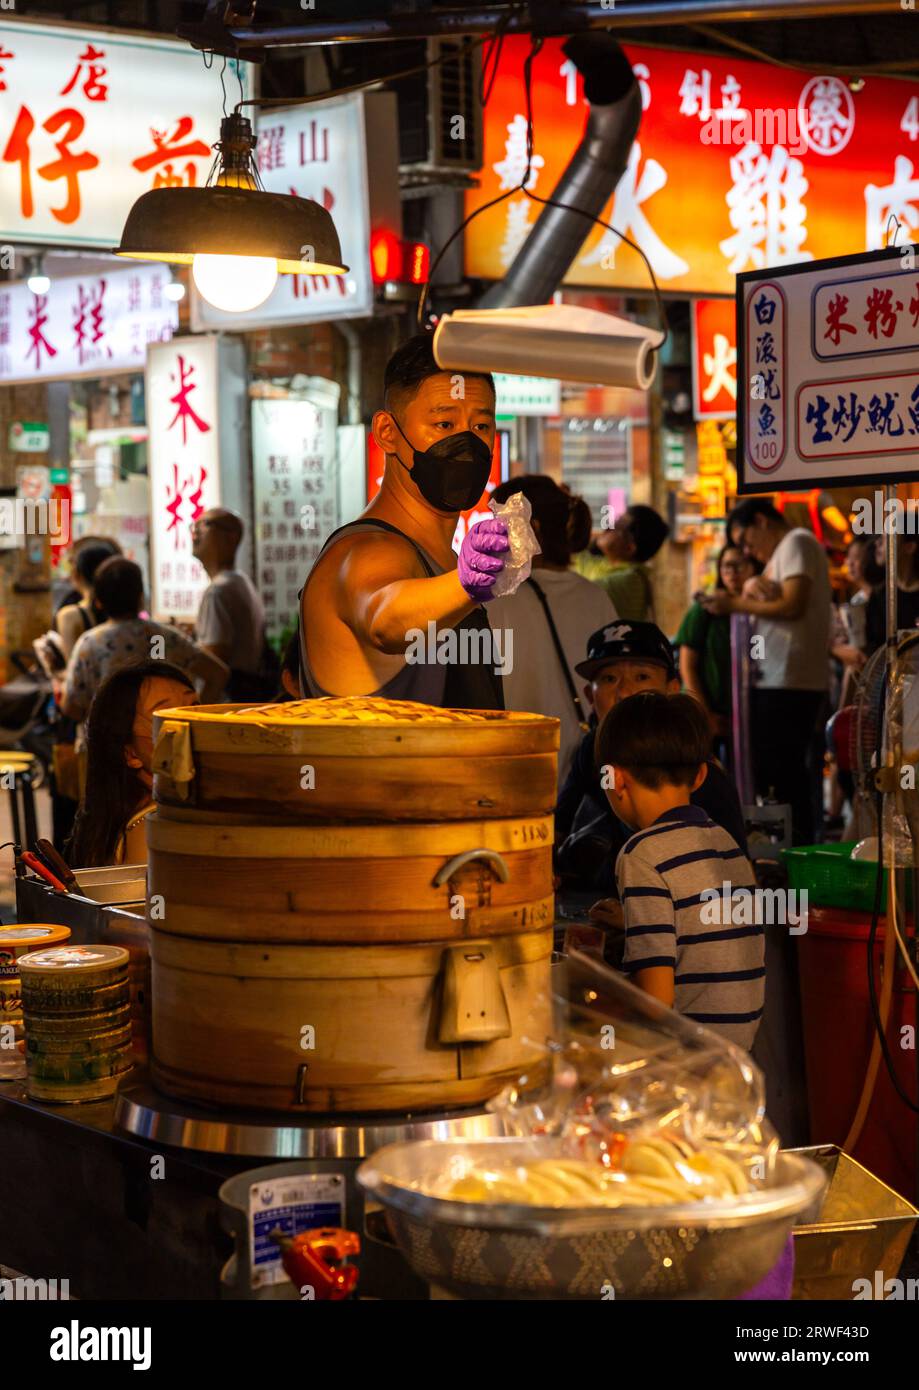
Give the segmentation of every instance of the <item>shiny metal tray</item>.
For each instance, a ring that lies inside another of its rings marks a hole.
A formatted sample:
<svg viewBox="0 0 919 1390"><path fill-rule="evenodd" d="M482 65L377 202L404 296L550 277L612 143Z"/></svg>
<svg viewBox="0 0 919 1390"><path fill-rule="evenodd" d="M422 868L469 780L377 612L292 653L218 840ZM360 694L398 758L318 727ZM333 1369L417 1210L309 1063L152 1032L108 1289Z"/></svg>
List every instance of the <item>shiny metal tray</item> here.
<svg viewBox="0 0 919 1390"><path fill-rule="evenodd" d="M796 1154L779 1154L772 1184L750 1194L721 1201L648 1208L549 1208L512 1204L459 1202L431 1196L421 1189L433 1187L449 1168L454 1154L478 1162L511 1162L552 1155L554 1144L544 1139L499 1138L476 1142L458 1140L398 1143L379 1150L358 1169L358 1180L369 1196L384 1206L390 1231L412 1268L432 1285L458 1297L495 1299L730 1298L751 1288L776 1265L797 1217L814 1212L826 1184L819 1166Z"/></svg>

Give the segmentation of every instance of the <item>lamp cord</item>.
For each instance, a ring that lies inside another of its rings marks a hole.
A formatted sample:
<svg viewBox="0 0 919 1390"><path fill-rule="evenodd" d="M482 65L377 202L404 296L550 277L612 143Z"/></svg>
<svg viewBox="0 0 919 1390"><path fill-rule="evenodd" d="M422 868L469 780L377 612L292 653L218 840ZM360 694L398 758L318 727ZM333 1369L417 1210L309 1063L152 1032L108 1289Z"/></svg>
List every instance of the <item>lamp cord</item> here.
<svg viewBox="0 0 919 1390"><path fill-rule="evenodd" d="M463 220L440 249L431 266L427 281L423 287L418 306L417 321L419 328L423 328L429 288L435 272L444 255L455 240L474 219L490 208L521 192L529 199L544 205L575 213L611 232L638 254L646 268L652 285L663 338L657 349L658 353L668 339L670 331L659 286L649 258L641 247L603 218L571 204L538 195L527 188L531 172L533 152L534 126L532 107L532 64L543 45L543 39L533 35L530 51L524 63L524 82L527 128L526 148L527 160L525 171L519 184L476 208Z"/></svg>

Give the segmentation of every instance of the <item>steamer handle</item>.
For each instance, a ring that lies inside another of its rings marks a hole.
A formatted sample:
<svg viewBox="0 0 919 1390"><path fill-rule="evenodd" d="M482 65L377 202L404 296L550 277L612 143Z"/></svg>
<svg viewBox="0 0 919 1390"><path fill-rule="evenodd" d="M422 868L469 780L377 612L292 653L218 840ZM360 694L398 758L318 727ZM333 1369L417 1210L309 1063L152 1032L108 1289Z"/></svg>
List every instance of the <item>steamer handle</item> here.
<svg viewBox="0 0 919 1390"><path fill-rule="evenodd" d="M433 880L433 885L439 888L469 863L478 859L486 860L500 882L507 883L510 877L509 868L504 858L499 852L484 847L467 851L455 856L442 866Z"/></svg>

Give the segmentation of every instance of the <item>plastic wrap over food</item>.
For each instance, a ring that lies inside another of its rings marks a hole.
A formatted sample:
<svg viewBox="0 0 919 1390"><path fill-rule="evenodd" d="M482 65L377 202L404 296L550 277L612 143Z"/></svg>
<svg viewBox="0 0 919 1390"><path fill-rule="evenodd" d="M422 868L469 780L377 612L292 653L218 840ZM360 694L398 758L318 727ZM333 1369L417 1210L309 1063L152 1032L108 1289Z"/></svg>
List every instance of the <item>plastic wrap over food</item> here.
<svg viewBox="0 0 919 1390"><path fill-rule="evenodd" d="M490 502L489 506L495 517L507 523L510 551L503 568L497 578L491 592L492 597L500 597L513 594L530 575L532 558L541 551L530 522L532 513L531 504L522 492L515 492L504 503Z"/></svg>
<svg viewBox="0 0 919 1390"><path fill-rule="evenodd" d="M592 957L574 951L556 968L555 1037L547 1042L552 1064L548 1082L534 1093L525 1082L504 1089L488 1106L501 1117L505 1133L523 1138L543 1137L551 1143L552 1161L533 1167L533 1197L520 1195L531 1174L485 1176L474 1171L463 1174L463 1192L484 1201L490 1181L515 1187L518 1201L534 1200L554 1184L557 1193L570 1186L572 1193L596 1191L590 1201L618 1205L687 1200L736 1196L769 1184L780 1145L765 1116L763 1076L745 1051L667 1008Z"/></svg>

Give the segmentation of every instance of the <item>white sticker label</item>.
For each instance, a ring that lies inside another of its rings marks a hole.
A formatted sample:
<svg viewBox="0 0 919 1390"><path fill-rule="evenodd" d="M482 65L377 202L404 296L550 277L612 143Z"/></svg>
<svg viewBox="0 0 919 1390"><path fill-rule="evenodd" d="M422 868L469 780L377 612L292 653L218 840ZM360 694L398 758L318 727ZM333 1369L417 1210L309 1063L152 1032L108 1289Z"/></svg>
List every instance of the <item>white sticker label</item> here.
<svg viewBox="0 0 919 1390"><path fill-rule="evenodd" d="M287 1237L292 1237L305 1230L322 1227L342 1227L345 1223L345 1175L333 1173L317 1173L286 1176L251 1184L249 1192L249 1224L251 1283L252 1289L286 1281L287 1277L282 1265L280 1247L270 1238L272 1232L279 1230Z"/></svg>

